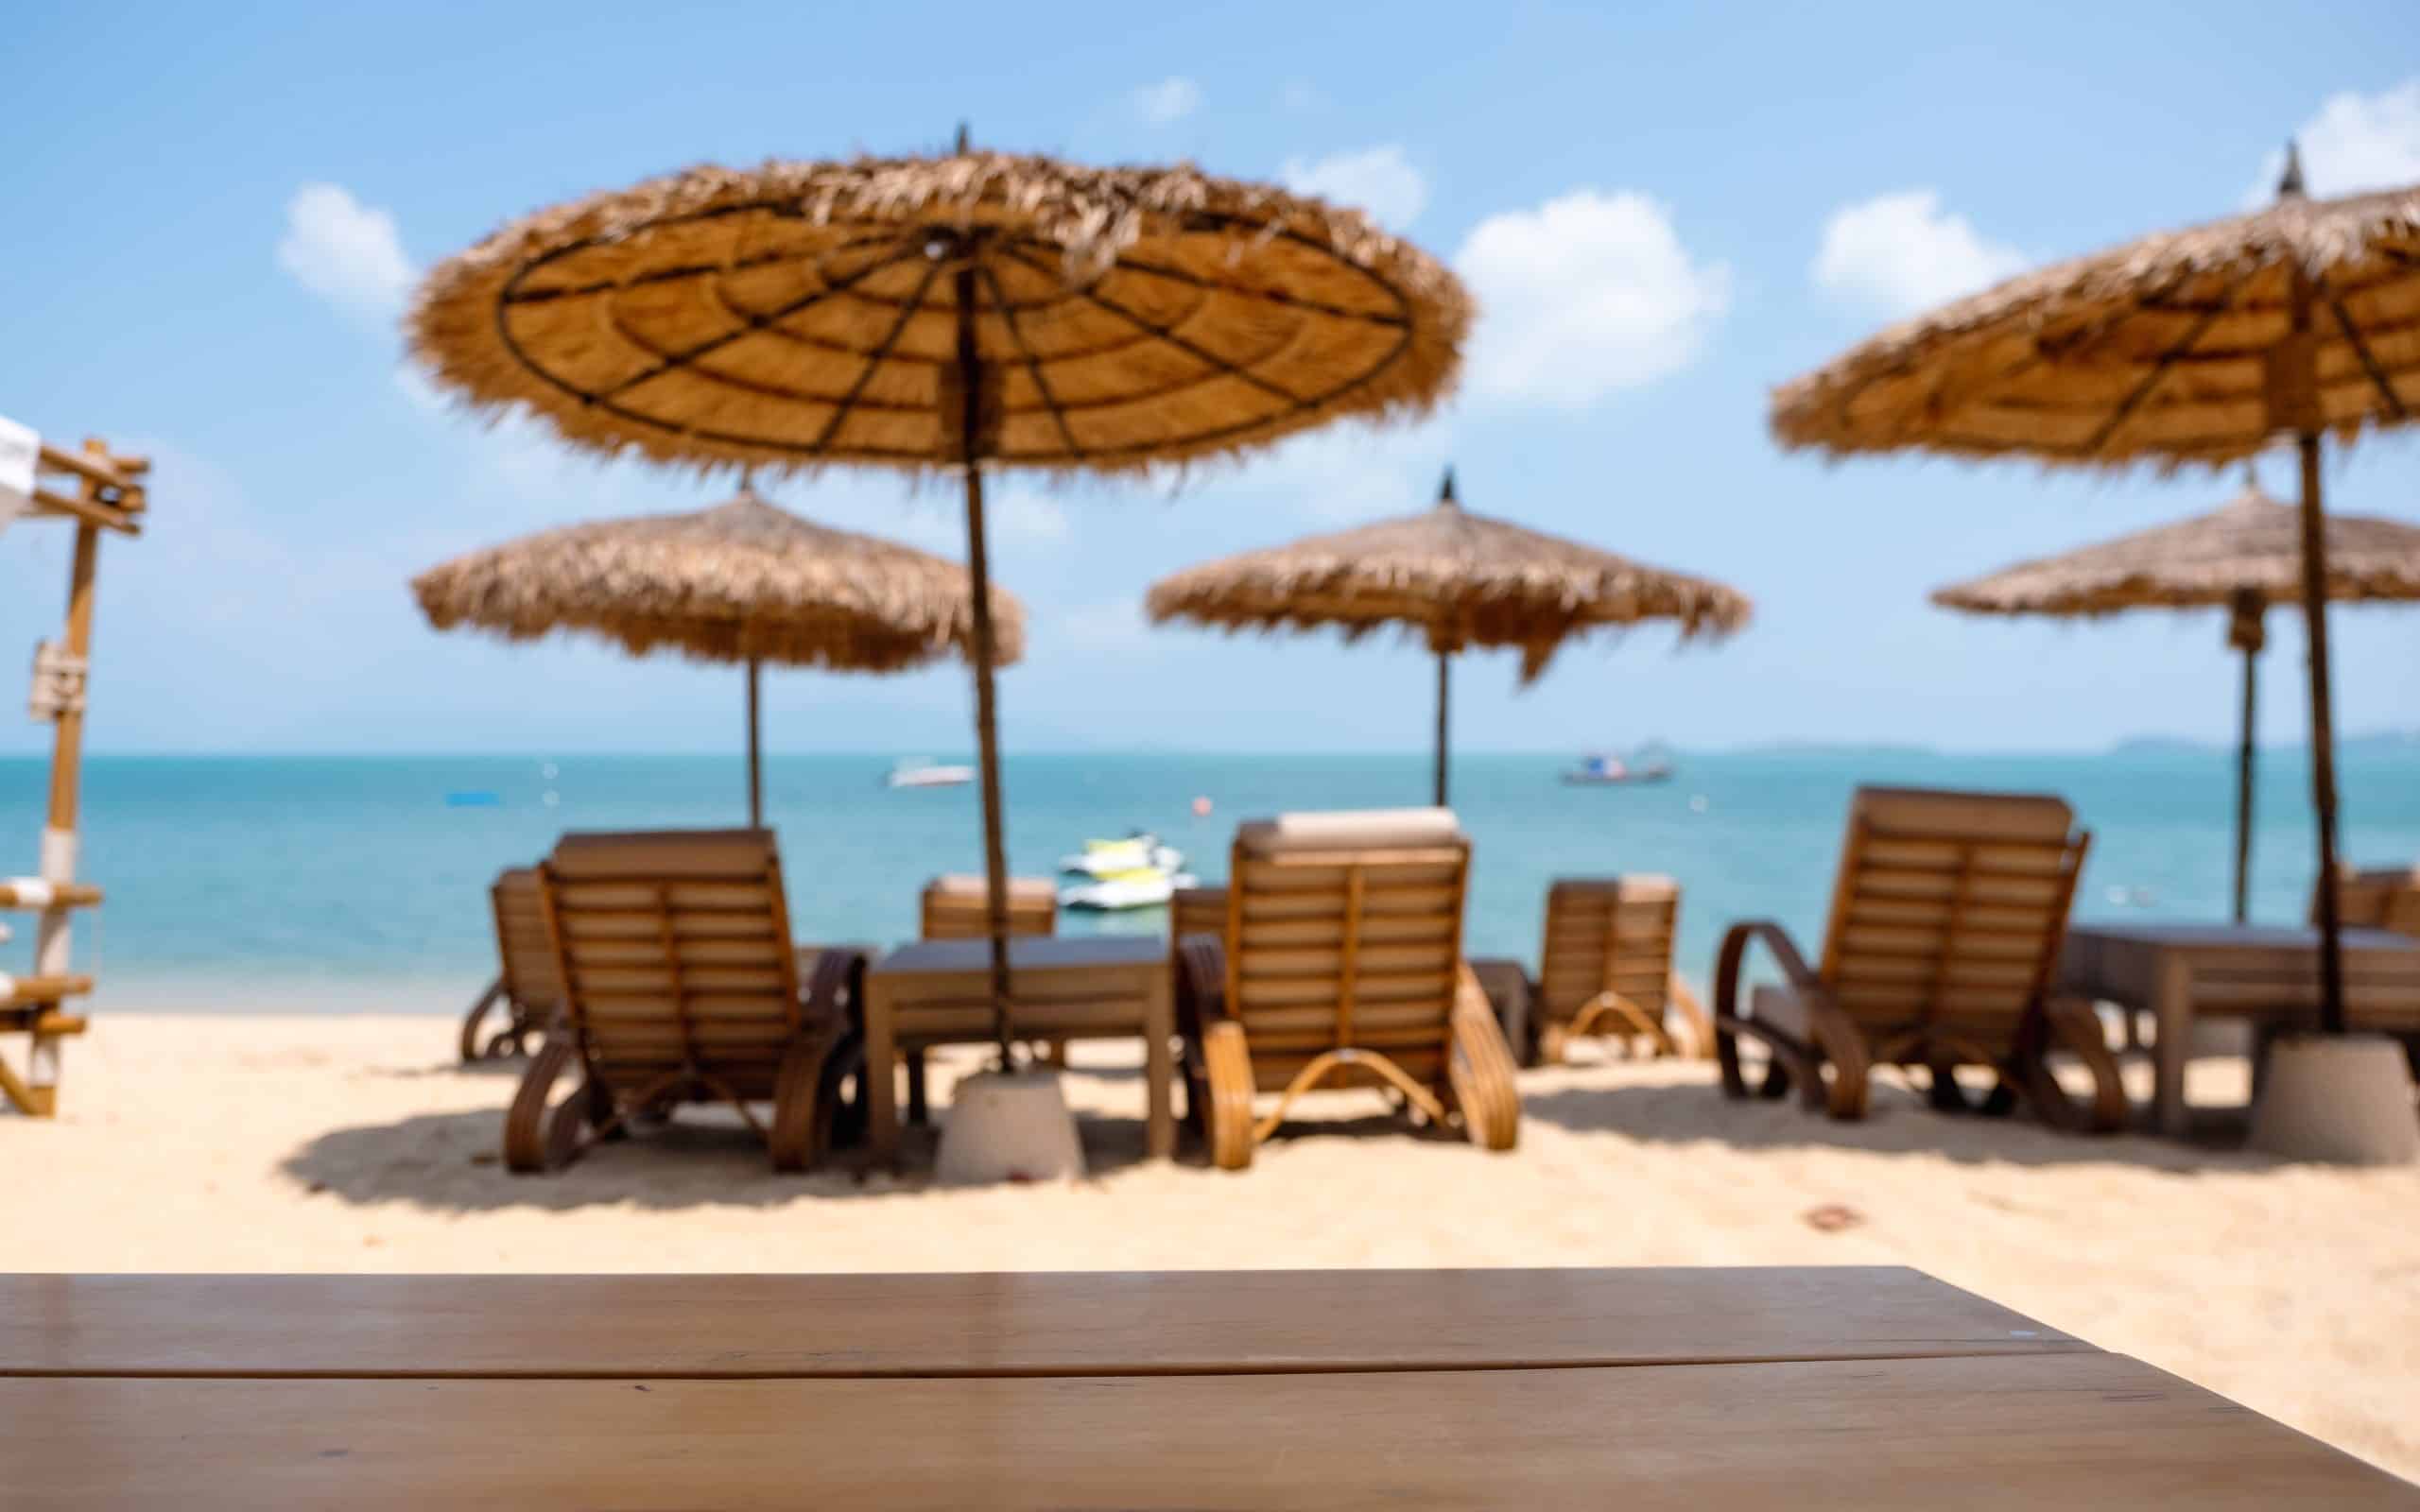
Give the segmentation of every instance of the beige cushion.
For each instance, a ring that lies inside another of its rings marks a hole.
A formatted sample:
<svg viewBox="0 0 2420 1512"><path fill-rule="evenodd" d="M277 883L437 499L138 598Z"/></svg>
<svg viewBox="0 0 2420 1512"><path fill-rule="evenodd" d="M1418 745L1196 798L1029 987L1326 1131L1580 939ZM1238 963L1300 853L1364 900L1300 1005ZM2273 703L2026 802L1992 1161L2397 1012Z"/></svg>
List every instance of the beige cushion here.
<svg viewBox="0 0 2420 1512"><path fill-rule="evenodd" d="M569 833L561 837L548 862L557 875L568 879L628 878L668 879L761 877L770 870L778 849L772 831L736 829Z"/></svg>
<svg viewBox="0 0 2420 1512"><path fill-rule="evenodd" d="M1309 851L1424 848L1462 843L1463 836L1454 813L1445 807L1289 814L1246 822L1237 829L1237 843L1249 853L1263 857Z"/></svg>
<svg viewBox="0 0 2420 1512"><path fill-rule="evenodd" d="M977 874L950 873L935 877L926 885L926 893L943 897L981 900L986 894L986 878ZM1011 901L1056 901L1056 885L1049 878L1011 877L1007 880L1007 894Z"/></svg>
<svg viewBox="0 0 2420 1512"><path fill-rule="evenodd" d="M2056 796L2003 794L1909 788L1859 787L1852 799L1851 821L1861 819L1874 828L1895 836L1974 839L2056 840L2066 838L2073 825L2073 811Z"/></svg>
<svg viewBox="0 0 2420 1512"><path fill-rule="evenodd" d="M1654 902L1675 898L1680 890L1676 879L1667 874L1636 873L1606 878L1557 878L1551 885L1549 893L1570 897L1609 897L1631 902Z"/></svg>

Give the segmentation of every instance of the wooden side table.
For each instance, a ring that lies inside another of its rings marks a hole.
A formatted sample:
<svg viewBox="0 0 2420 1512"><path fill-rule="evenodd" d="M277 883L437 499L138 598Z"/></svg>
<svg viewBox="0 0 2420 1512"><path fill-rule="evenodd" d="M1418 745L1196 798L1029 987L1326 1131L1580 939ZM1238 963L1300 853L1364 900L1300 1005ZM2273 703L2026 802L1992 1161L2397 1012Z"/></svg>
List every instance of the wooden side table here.
<svg viewBox="0 0 2420 1512"><path fill-rule="evenodd" d="M2060 968L2061 990L2154 1015L2154 1119L2160 1133L2181 1138L2190 1131L2190 1113L2185 1098L2185 1073L2195 1019L2228 1017L2272 1030L2314 1022L2319 1003L2318 930L2303 926L2160 924L2076 925L2068 930ZM2420 1033L2420 940L2375 928L2342 931L2348 1018L2356 1028L2400 1034Z"/></svg>
<svg viewBox="0 0 2420 1512"><path fill-rule="evenodd" d="M1152 1159L1167 1159L1175 1150L1172 1083L1173 991L1167 947L1158 936L1021 937L1010 941L1011 990L1017 1035L1054 1040L1140 1038L1144 1041L1147 1099L1146 1150ZM877 1166L896 1164L899 1140L895 1074L901 1054L941 1044L989 1044L994 1032L989 994L989 943L981 938L914 941L885 957L867 973L865 1014L870 1157Z"/></svg>

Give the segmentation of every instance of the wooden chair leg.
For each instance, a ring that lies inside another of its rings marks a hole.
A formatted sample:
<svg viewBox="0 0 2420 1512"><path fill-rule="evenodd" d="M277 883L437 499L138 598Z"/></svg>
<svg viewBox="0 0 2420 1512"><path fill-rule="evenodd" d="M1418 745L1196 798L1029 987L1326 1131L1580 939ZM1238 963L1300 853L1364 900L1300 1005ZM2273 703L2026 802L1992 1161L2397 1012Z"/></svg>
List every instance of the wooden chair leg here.
<svg viewBox="0 0 2420 1512"><path fill-rule="evenodd" d="M926 1052L921 1048L904 1052L901 1058L905 1060L908 1091L906 1121L911 1126L926 1126L929 1123L926 1085Z"/></svg>
<svg viewBox="0 0 2420 1512"><path fill-rule="evenodd" d="M1465 988L1451 1016L1447 1063L1448 1078L1461 1113L1465 1132L1471 1142L1492 1151L1510 1151L1517 1145L1520 1104L1516 1070L1495 1018L1465 969Z"/></svg>
<svg viewBox="0 0 2420 1512"><path fill-rule="evenodd" d="M489 984L482 994L470 1007L459 1029L458 1046L460 1060L466 1064L481 1059L486 1051L479 1039L483 1021L499 1000L504 996L505 983L501 974Z"/></svg>
<svg viewBox="0 0 2420 1512"><path fill-rule="evenodd" d="M2129 1106L2118 1063L2110 1051L2102 1024L2089 1005L2077 1000L2060 999L2046 1005L2045 1013L2054 1045L2079 1057L2093 1079L2094 1089L2079 1121L2084 1132L2106 1134L2121 1130L2128 1121ZM2056 1092L2064 1110L2067 1101L2046 1063L2038 1069L2047 1092Z"/></svg>
<svg viewBox="0 0 2420 1512"><path fill-rule="evenodd" d="M824 1033L804 1036L786 1055L777 1074L772 1120L767 1137L769 1156L775 1172L796 1174L812 1169L832 1146L838 1108L835 1097L852 1057L859 1069L863 1063L863 1044L853 1033ZM841 1075L832 1075L835 1061L838 1061Z"/></svg>
<svg viewBox="0 0 2420 1512"><path fill-rule="evenodd" d="M1207 1095L1206 1120L1212 1163L1219 1169L1241 1170L1250 1167L1253 1152L1253 1075L1243 1028L1235 1021L1220 1019L1204 1025L1201 1040Z"/></svg>
<svg viewBox="0 0 2420 1512"><path fill-rule="evenodd" d="M552 1168L573 1153L562 1145L555 1130L550 1103L552 1085L578 1059L577 1046L565 1039L552 1038L542 1047L522 1078L507 1112L503 1137L503 1156L507 1170L519 1175L541 1174ZM562 1111L567 1114L585 1104L586 1088L565 1101Z"/></svg>

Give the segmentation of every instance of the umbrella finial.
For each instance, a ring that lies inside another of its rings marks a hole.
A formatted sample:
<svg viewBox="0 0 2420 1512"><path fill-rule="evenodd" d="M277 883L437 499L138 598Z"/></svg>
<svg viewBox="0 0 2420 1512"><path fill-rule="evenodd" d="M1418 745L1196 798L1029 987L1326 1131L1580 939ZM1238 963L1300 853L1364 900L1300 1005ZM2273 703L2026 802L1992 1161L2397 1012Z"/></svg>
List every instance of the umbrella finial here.
<svg viewBox="0 0 2420 1512"><path fill-rule="evenodd" d="M1444 471L1438 504L1443 507L1459 507L1452 467L1448 465Z"/></svg>
<svg viewBox="0 0 2420 1512"><path fill-rule="evenodd" d="M971 151L969 130L968 125L961 120L957 129L955 149L957 155L965 156Z"/></svg>
<svg viewBox="0 0 2420 1512"><path fill-rule="evenodd" d="M2298 143L2290 137L2287 146L2284 169L2278 185L2277 194L2280 199L2304 198L2306 193L2304 175L2299 154Z"/></svg>

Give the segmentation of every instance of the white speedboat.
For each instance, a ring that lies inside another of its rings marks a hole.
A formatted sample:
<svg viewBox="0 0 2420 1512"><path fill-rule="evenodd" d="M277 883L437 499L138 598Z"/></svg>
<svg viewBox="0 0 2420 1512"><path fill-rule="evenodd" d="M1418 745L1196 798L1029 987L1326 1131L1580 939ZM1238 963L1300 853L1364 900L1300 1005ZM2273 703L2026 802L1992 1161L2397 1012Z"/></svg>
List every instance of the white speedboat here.
<svg viewBox="0 0 2420 1512"><path fill-rule="evenodd" d="M913 788L961 785L974 782L977 772L973 765L938 764L929 761L912 760L897 763L885 779L885 785L891 788Z"/></svg>
<svg viewBox="0 0 2420 1512"><path fill-rule="evenodd" d="M1167 905L1175 889L1195 885L1197 879L1189 874L1146 868L1101 876L1093 881L1063 886L1058 895L1061 907L1091 911L1119 911Z"/></svg>
<svg viewBox="0 0 2420 1512"><path fill-rule="evenodd" d="M1138 832L1122 838L1086 840L1083 851L1062 856L1060 865L1062 872L1098 879L1141 870L1174 872L1184 865L1183 853L1160 842L1155 834Z"/></svg>

